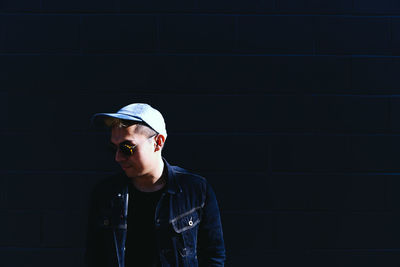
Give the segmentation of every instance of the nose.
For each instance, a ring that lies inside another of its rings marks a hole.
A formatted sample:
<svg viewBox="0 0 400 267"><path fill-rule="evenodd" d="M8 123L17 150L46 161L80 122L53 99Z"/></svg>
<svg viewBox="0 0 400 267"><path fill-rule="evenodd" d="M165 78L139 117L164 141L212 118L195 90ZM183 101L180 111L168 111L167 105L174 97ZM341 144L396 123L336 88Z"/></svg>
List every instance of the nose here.
<svg viewBox="0 0 400 267"><path fill-rule="evenodd" d="M115 161L118 163L124 161L126 158L126 156L118 149L115 154Z"/></svg>

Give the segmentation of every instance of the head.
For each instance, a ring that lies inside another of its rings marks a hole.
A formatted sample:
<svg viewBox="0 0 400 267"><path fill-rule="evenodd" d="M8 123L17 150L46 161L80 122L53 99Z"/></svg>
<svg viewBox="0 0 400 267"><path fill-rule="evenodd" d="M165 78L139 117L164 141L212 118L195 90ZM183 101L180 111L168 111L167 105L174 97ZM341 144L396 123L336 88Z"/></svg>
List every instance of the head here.
<svg viewBox="0 0 400 267"><path fill-rule="evenodd" d="M93 116L93 123L99 122L111 128L111 144L116 150L115 159L126 173L128 177L137 177L150 175L153 170L162 163L161 152L165 142L167 135L164 119L160 112L147 104L139 103L135 103L124 107L115 113L98 113Z"/></svg>
<svg viewBox="0 0 400 267"><path fill-rule="evenodd" d="M157 168L162 160L161 154L166 138L161 134L159 134L147 126L139 123L133 123L120 120L116 118L111 127L111 145L116 148L115 161L119 164L126 174L127 176L132 178L145 176L151 174L154 169ZM132 155L127 155L123 153L119 147L121 144L125 144L131 147L135 147L132 150Z"/></svg>

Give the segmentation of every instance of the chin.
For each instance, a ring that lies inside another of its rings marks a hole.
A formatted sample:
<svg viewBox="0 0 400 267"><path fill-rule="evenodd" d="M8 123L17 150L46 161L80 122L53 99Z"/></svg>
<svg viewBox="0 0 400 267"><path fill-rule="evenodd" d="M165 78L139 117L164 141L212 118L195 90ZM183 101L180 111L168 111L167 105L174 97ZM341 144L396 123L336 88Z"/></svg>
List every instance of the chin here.
<svg viewBox="0 0 400 267"><path fill-rule="evenodd" d="M141 173L137 171L132 169L133 168L129 168L125 170L124 169L126 176L127 176L131 178L135 178L136 177L141 176Z"/></svg>

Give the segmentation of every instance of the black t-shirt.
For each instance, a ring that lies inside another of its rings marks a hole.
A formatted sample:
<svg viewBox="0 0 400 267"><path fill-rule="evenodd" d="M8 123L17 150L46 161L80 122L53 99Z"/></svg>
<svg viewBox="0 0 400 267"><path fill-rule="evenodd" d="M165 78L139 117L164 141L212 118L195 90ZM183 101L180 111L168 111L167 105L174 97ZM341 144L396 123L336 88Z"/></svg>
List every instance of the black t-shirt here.
<svg viewBox="0 0 400 267"><path fill-rule="evenodd" d="M157 249L155 233L155 212L157 204L164 190L165 185L163 189L153 192L144 192L137 190L133 185L129 185L129 197L130 195L128 210L128 222L126 246L125 267L155 267L159 266L159 258L157 254Z"/></svg>

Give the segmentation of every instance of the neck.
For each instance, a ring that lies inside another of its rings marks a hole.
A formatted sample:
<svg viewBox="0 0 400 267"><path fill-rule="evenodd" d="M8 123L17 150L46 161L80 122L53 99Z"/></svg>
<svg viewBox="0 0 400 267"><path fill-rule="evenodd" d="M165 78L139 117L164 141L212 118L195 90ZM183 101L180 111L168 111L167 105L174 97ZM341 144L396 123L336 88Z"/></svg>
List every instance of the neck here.
<svg viewBox="0 0 400 267"><path fill-rule="evenodd" d="M165 168L163 160L160 157L160 159L153 170L149 173L145 175L138 177L132 178L131 180L134 186L139 190L145 192L152 192L157 191L164 187L166 183L166 177L164 177L163 172L164 168Z"/></svg>

